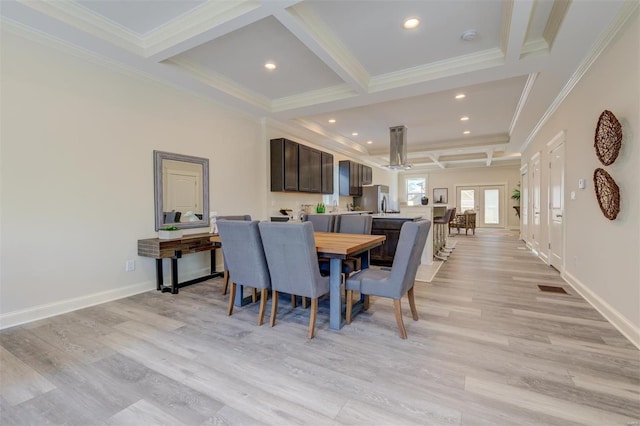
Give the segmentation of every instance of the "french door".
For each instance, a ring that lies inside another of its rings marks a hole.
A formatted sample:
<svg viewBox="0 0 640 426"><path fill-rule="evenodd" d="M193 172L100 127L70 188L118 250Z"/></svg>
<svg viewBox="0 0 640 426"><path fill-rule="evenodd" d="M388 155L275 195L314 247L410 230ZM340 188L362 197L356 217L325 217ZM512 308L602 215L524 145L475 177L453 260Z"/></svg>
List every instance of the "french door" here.
<svg viewBox="0 0 640 426"><path fill-rule="evenodd" d="M468 210L474 210L476 213L476 222L478 227L488 227L505 228L505 185L484 185L482 186L461 186L457 187L457 200L458 212L462 213Z"/></svg>

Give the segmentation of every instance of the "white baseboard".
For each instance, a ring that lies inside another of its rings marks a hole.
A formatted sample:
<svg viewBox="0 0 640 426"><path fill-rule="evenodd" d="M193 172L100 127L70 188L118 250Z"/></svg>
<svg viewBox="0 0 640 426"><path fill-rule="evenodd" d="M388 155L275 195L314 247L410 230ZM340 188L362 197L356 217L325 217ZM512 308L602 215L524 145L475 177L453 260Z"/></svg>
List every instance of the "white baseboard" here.
<svg viewBox="0 0 640 426"><path fill-rule="evenodd" d="M156 285L154 281L148 281L124 287L83 296L59 301L30 308L6 313L0 315L0 329L3 329L30 322L88 307L141 293L155 289Z"/></svg>
<svg viewBox="0 0 640 426"><path fill-rule="evenodd" d="M575 277L566 271L562 275L563 279L601 314L617 329L637 347L640 349L640 330L636 327L628 320Z"/></svg>
<svg viewBox="0 0 640 426"><path fill-rule="evenodd" d="M538 254L538 256L545 264L549 265L549 259L547 254L542 251L541 250Z"/></svg>

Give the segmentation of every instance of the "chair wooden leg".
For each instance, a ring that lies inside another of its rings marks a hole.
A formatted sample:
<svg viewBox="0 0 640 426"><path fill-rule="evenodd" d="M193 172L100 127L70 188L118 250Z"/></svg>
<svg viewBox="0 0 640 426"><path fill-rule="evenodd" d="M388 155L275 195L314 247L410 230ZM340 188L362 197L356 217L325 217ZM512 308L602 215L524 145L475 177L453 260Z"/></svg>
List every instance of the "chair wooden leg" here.
<svg viewBox="0 0 640 426"><path fill-rule="evenodd" d="M260 303L258 319L258 326L261 326L263 323L264 315L266 310L266 306L268 297L268 288L267 290L266 288L261 290Z"/></svg>
<svg viewBox="0 0 640 426"><path fill-rule="evenodd" d="M311 308L309 326L308 339L312 339L314 337L315 333L315 327L318 309L318 298L317 297L311 299Z"/></svg>
<svg viewBox="0 0 640 426"><path fill-rule="evenodd" d="M353 294L353 290L347 290L346 293L346 302L345 300L346 306L346 323L349 324L351 323L352 315L353 302L352 300Z"/></svg>
<svg viewBox="0 0 640 426"><path fill-rule="evenodd" d="M416 321L419 319L415 303L414 294L414 287L411 287L408 291L408 297L413 320Z"/></svg>
<svg viewBox="0 0 640 426"><path fill-rule="evenodd" d="M297 306L297 296L293 294L291 296L291 304L292 308L296 308Z"/></svg>
<svg viewBox="0 0 640 426"><path fill-rule="evenodd" d="M272 328L275 324L276 314L278 306L278 292L274 290L272 292L272 307L270 321L270 325Z"/></svg>
<svg viewBox="0 0 640 426"><path fill-rule="evenodd" d="M305 310L307 307L307 297L302 296L301 298L302 306Z"/></svg>
<svg viewBox="0 0 640 426"><path fill-rule="evenodd" d="M236 284L232 280L231 285L231 290L229 298L227 315L230 316L232 315L234 303L234 297L236 288Z"/></svg>
<svg viewBox="0 0 640 426"><path fill-rule="evenodd" d="M369 295L365 295L363 303L363 310L368 310L370 306L370 300Z"/></svg>
<svg viewBox="0 0 640 426"><path fill-rule="evenodd" d="M405 327L403 322L401 308L401 304L400 299L394 299L394 310L400 336L402 339L406 339L407 335Z"/></svg>
<svg viewBox="0 0 640 426"><path fill-rule="evenodd" d="M223 277L223 283L222 294L225 295L227 294L228 287L229 281L229 274L228 270L224 270Z"/></svg>
<svg viewBox="0 0 640 426"><path fill-rule="evenodd" d="M256 288L252 288L252 303L255 303L257 300L257 290Z"/></svg>

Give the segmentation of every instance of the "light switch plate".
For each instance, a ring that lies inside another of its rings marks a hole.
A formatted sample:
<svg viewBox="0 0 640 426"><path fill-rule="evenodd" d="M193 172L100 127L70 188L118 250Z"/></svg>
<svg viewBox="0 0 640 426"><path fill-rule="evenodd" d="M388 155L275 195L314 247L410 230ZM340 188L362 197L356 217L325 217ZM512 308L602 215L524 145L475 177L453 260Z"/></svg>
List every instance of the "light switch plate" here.
<svg viewBox="0 0 640 426"><path fill-rule="evenodd" d="M575 191L571 191L570 196L571 200L575 200L576 198L576 193Z"/></svg>
<svg viewBox="0 0 640 426"><path fill-rule="evenodd" d="M584 178L580 178L578 182L578 185L579 189L585 189L586 185L586 182Z"/></svg>

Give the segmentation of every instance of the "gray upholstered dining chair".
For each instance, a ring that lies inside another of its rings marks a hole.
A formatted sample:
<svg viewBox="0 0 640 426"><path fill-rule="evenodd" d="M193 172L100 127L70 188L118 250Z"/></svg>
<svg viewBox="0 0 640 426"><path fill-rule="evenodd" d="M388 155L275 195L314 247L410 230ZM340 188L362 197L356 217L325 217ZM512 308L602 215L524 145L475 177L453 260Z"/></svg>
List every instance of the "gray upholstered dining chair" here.
<svg viewBox="0 0 640 426"><path fill-rule="evenodd" d="M307 221L312 223L314 232L334 232L334 227L335 215L325 214L309 214L304 216L303 221Z"/></svg>
<svg viewBox="0 0 640 426"><path fill-rule="evenodd" d="M406 222L402 226L398 243L391 270L365 269L346 279L347 299L347 307L346 318L347 324L351 323L353 291L358 291L367 298L371 295L389 298L393 299L395 315L401 339L406 339L407 335L402 316L400 299L407 293L413 319L417 322L418 316L415 304L413 288L417 271L430 227L432 221L425 220L417 222ZM365 307L368 307L368 300L365 300Z"/></svg>
<svg viewBox="0 0 640 426"><path fill-rule="evenodd" d="M223 283L222 294L226 296L229 282L229 274L226 257L223 258L224 265L223 270L224 268L223 275ZM216 222L220 219L226 220L241 221L251 221L251 215L228 215L226 216L216 216ZM256 295L255 290L252 294L254 304L256 300ZM233 299L234 295L232 292L231 296ZM224 255L224 249L223 252Z"/></svg>
<svg viewBox="0 0 640 426"><path fill-rule="evenodd" d="M318 297L328 293L330 288L329 277L322 277L319 270L312 223L306 222L296 224L269 222L261 222L259 226L266 258L271 278L272 298L272 308L270 321L271 327L275 325L278 303L278 291L310 298L311 302L311 310L309 324L308 339L314 338L315 332L315 326L318 308Z"/></svg>
<svg viewBox="0 0 640 426"><path fill-rule="evenodd" d="M258 325L262 325L268 296L268 291L271 286L271 282L261 237L257 221L223 220L217 221L224 257L231 276L231 288L228 309L228 315L232 315L236 285L250 286L255 289L261 289L260 304L258 319Z"/></svg>

